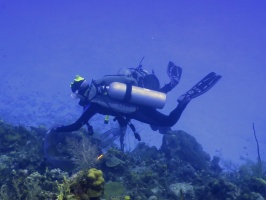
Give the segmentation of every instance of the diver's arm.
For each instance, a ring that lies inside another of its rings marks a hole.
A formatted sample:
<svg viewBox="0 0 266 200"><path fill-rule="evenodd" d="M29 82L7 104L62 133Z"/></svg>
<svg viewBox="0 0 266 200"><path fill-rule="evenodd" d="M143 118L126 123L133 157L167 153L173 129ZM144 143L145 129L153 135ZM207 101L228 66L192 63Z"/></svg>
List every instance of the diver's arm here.
<svg viewBox="0 0 266 200"><path fill-rule="evenodd" d="M69 132L78 130L89 121L89 119L95 115L96 113L96 108L93 103L92 105L91 103L91 106L83 112L79 119L74 123L66 126L62 126L55 128L55 131L58 132Z"/></svg>

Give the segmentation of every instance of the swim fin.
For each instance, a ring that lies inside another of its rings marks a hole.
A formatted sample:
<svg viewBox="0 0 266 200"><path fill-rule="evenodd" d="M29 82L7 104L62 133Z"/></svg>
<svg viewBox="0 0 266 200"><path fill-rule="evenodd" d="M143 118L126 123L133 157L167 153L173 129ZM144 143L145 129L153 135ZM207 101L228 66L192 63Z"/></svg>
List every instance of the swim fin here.
<svg viewBox="0 0 266 200"><path fill-rule="evenodd" d="M178 99L178 102L181 102L185 100L189 101L190 100L199 96L203 94L213 87L221 78L222 76L215 74L217 73L212 72L207 75L200 81L188 91Z"/></svg>
<svg viewBox="0 0 266 200"><path fill-rule="evenodd" d="M176 66L173 62L169 61L167 68L167 73L171 81L171 85L174 87L175 86L179 83L182 73L182 68L180 66Z"/></svg>

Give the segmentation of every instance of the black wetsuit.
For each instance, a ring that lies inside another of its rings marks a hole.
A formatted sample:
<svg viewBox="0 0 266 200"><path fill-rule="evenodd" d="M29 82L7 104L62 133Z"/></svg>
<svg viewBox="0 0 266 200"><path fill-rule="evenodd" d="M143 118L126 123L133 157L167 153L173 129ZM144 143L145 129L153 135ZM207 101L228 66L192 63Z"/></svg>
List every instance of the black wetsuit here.
<svg viewBox="0 0 266 200"><path fill-rule="evenodd" d="M114 116L119 117L119 116L128 118L129 119L134 119L144 123L156 126L165 127L171 127L176 124L187 105L187 103L179 103L175 109L168 115L163 114L155 109L156 108L152 108L144 106L138 106L138 110L133 113L119 113L115 111L110 108L107 108L103 107L96 103L90 103L90 104L84 111L80 117L75 123L65 126L61 126L56 128L55 131L60 132L67 132L74 131L79 129L84 125L96 114L110 115Z"/></svg>
<svg viewBox="0 0 266 200"><path fill-rule="evenodd" d="M128 121L131 119L134 119L144 123L149 124L153 126L166 127L172 127L179 119L182 113L186 106L183 104L179 104L168 116L163 114L159 112L154 108L149 107L145 106L138 106L137 111L133 113L120 113L115 111L111 108L107 108L93 102L89 102L85 100L80 100L79 105L84 106L84 111L80 117L75 123L65 126L61 126L55 129L56 131L61 132L69 132L74 131L80 129L83 125L87 124L89 132L94 133L89 130L93 127L87 122L96 114L110 115L115 116L120 126L120 127L128 125L124 118ZM161 89L158 78L152 74L151 75L147 75L145 81L146 85L143 85L143 87L150 89L159 91L165 93L167 93L172 90L175 86L172 86L171 83L165 84ZM118 76L114 75L115 76L106 76L96 84L97 86L105 84L106 80L113 81L118 80L126 77L122 76ZM132 78L125 78L130 80L128 82L133 84Z"/></svg>

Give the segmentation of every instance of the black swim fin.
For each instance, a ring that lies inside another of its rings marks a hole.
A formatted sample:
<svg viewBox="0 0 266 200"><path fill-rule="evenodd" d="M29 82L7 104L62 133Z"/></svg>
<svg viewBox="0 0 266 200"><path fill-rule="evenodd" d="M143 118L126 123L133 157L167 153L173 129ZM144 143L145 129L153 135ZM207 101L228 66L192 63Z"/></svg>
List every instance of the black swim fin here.
<svg viewBox="0 0 266 200"><path fill-rule="evenodd" d="M207 75L200 81L188 91L178 99L179 102L184 100L185 99L190 99L190 100L199 96L203 94L213 87L221 78L222 76L215 74L217 73L212 72Z"/></svg>

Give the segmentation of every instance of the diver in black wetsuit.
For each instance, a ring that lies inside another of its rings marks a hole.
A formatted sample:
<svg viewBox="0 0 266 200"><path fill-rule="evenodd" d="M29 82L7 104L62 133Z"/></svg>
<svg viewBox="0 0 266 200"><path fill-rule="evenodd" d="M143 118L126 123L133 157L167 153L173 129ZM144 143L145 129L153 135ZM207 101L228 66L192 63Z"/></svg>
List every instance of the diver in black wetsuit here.
<svg viewBox="0 0 266 200"><path fill-rule="evenodd" d="M78 98L82 101L86 101L86 108L81 116L75 123L65 126L58 127L53 131L60 132L67 132L74 131L80 129L83 125L87 123L89 119L98 113L99 114L117 116L125 117L127 119L133 119L149 124L153 126L168 127L172 127L179 119L182 113L191 99L196 97L204 93L217 83L221 76L216 74L212 72L203 79L190 90L178 99L178 104L170 114L168 115L163 114L151 107L141 105L137 105L133 111L126 112L117 110L117 108L113 108L109 100L111 100L108 95L104 95L105 91L101 93L99 88L104 87L109 85L113 82L120 82L124 83L128 86L136 85L136 81L134 78L123 76L107 76L97 81L93 81L91 85L87 83L85 79L81 77L77 77L71 85L72 90ZM100 98L104 98L103 102Z"/></svg>
<svg viewBox="0 0 266 200"><path fill-rule="evenodd" d="M154 71L153 70L151 74L142 68L141 62L142 62L143 58L137 68L124 68L119 70L118 75L120 75L128 77L132 80L132 84L140 87L149 89L154 90L165 93L165 94L172 90L179 83L182 73L182 68L178 66L177 66L172 62L170 60L167 66L167 72L169 79L170 77L170 82L166 84L162 87L160 87L160 83L157 77L154 73ZM135 127L130 123L130 119L128 117L126 118L120 115L117 115L114 119L114 121L118 121L120 128L120 145L122 150L123 150L124 144L123 145L124 138L127 128L128 124L129 125L137 137L141 137L135 133ZM153 130L159 130L160 133L170 130L170 127L157 127L150 125ZM83 106L85 112L87 106L91 105L90 104L90 103L83 99L79 100L79 105ZM89 135L93 135L94 131L93 132L93 127L88 123L90 122L86 122L88 133ZM107 119L109 119L109 114L108 117ZM108 121L104 122L108 123ZM135 78L133 79L130 78Z"/></svg>
<svg viewBox="0 0 266 200"><path fill-rule="evenodd" d="M79 77L71 84L71 88L74 95L75 96L80 99L79 104L84 107L84 112L80 118L73 124L66 127L58 127L55 131L62 132L68 132L72 131L77 130L86 124L88 128L89 135L93 135L93 130L92 126L88 122L88 120L97 113L101 114L105 114L110 113L109 115L114 115L120 126L121 127L125 127L129 125L134 129L133 125L129 123L130 119L136 119L142 122L147 123L153 125L159 126L159 125L154 118L159 118L160 124L162 123L166 125L171 121L166 118L166 116L156 111L156 109L142 106L138 106L139 111L135 113L125 114L122 115L115 111L114 113L111 107L105 108L100 106L96 103L91 103L84 95L80 95L81 93L85 93L83 89L80 89L80 84L84 88L88 86L85 79L81 77ZM92 82L98 88L101 86L109 85L112 82L116 81L149 89L159 91L164 93L168 93L170 91L178 84L182 74L182 68L176 65L170 61L167 67L167 72L170 79L169 83L160 88L160 83L158 79L154 74L154 71L151 75L146 71L142 69L141 63L137 68L132 68L120 70L119 75L106 76L99 80ZM152 117L142 116L139 112L148 113L152 115ZM182 112L180 107L177 111L181 114ZM171 117L175 121L179 120ZM77 94L74 93L80 90ZM181 117L175 114L174 116Z"/></svg>

